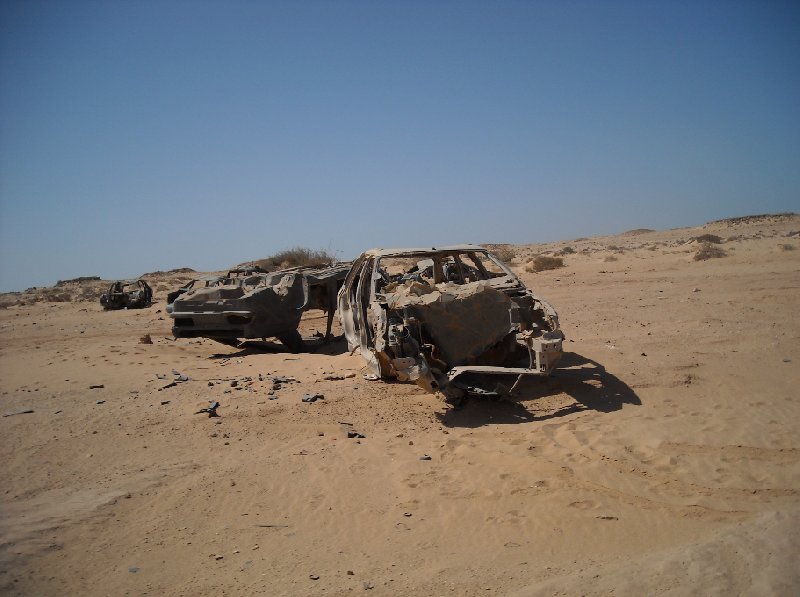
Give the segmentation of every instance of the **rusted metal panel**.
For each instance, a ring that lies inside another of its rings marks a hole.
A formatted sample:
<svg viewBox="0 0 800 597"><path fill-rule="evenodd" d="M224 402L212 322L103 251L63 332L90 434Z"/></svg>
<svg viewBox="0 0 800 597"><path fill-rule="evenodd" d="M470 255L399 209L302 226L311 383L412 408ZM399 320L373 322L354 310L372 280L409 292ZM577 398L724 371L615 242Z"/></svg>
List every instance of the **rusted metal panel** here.
<svg viewBox="0 0 800 597"><path fill-rule="evenodd" d="M563 337L555 310L545 301L526 288L511 270L487 250L474 244L427 249L372 249L356 260L339 293L339 314L350 350L359 349L375 374L382 377L415 382L430 392L441 392L453 402L467 393L495 393L512 390L524 375L550 375L561 355ZM481 387L485 375L491 379L504 375L512 378L506 386L490 380L488 387Z"/></svg>

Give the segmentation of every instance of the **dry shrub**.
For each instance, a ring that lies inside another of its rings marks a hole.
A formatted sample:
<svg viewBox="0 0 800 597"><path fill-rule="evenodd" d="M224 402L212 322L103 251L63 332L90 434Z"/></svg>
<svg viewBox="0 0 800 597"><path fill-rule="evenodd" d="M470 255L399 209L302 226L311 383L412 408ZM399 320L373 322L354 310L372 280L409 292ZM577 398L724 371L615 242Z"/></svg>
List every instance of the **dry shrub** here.
<svg viewBox="0 0 800 597"><path fill-rule="evenodd" d="M254 261L242 265L257 266L267 271L292 267L317 265L322 266L332 264L336 262L336 257L332 254L325 250L319 249L312 249L305 247L295 247L277 253L269 257L259 260Z"/></svg>
<svg viewBox="0 0 800 597"><path fill-rule="evenodd" d="M615 256L611 255L604 258L604 262L613 262L618 261L618 258Z"/></svg>
<svg viewBox="0 0 800 597"><path fill-rule="evenodd" d="M716 235L710 234L704 234L690 239L700 243L722 244L722 238Z"/></svg>
<svg viewBox="0 0 800 597"><path fill-rule="evenodd" d="M565 266L562 257L552 257L541 255L536 255L525 267L526 272L537 273L542 271L555 269Z"/></svg>
<svg viewBox="0 0 800 597"><path fill-rule="evenodd" d="M499 247L495 247L492 251L501 261L505 263L509 263L516 257L516 253L512 247L506 246Z"/></svg>
<svg viewBox="0 0 800 597"><path fill-rule="evenodd" d="M617 252L622 253L625 251L620 247L616 245L609 245L607 248L608 250Z"/></svg>
<svg viewBox="0 0 800 597"><path fill-rule="evenodd" d="M795 250L795 246L791 244L782 244L778 246L780 246L781 250L786 251L790 251Z"/></svg>
<svg viewBox="0 0 800 597"><path fill-rule="evenodd" d="M699 261L714 258L721 258L727 256L727 254L724 250L709 243L703 243L693 258L695 261Z"/></svg>
<svg viewBox="0 0 800 597"><path fill-rule="evenodd" d="M558 252L556 253L559 255L568 255L573 254L577 251L571 246L567 246L563 248Z"/></svg>

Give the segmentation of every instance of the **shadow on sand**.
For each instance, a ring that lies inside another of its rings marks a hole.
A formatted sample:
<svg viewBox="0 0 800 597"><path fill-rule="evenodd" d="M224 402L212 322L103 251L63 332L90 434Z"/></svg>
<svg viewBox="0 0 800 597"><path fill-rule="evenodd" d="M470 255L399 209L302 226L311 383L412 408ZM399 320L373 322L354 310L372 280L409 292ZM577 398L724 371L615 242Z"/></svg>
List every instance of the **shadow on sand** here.
<svg viewBox="0 0 800 597"><path fill-rule="evenodd" d="M629 386L608 371L599 363L576 353L565 352L553 376L546 378L531 377L523 381L512 396L501 399L469 398L461 408L448 410L439 417L442 424L449 427L477 427L488 424L511 424L552 419L587 410L610 412L621 409L624 404L641 405L641 400ZM525 407L525 402L563 393L569 395L575 402L544 414L535 414Z"/></svg>
<svg viewBox="0 0 800 597"><path fill-rule="evenodd" d="M335 356L349 352L343 335L331 339L327 344L320 338L304 338L304 350L299 353L291 350L277 340L273 341L246 340L236 345L230 345L229 352L217 353L210 355L210 359L220 359L239 358L256 354L273 353L290 355L294 354L311 353Z"/></svg>

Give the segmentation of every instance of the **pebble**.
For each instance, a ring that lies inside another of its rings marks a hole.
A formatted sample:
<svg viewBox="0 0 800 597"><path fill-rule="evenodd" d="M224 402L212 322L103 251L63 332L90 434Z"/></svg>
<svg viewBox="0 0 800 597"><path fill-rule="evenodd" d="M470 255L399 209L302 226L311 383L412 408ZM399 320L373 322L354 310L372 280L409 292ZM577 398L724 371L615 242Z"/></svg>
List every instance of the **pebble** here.
<svg viewBox="0 0 800 597"><path fill-rule="evenodd" d="M101 384L95 384L89 386L89 389L103 389L105 385Z"/></svg>
<svg viewBox="0 0 800 597"><path fill-rule="evenodd" d="M421 460L428 461L432 460L432 457L429 455L425 454L419 458Z"/></svg>
<svg viewBox="0 0 800 597"><path fill-rule="evenodd" d="M312 574L308 577L312 580L319 580L319 575Z"/></svg>

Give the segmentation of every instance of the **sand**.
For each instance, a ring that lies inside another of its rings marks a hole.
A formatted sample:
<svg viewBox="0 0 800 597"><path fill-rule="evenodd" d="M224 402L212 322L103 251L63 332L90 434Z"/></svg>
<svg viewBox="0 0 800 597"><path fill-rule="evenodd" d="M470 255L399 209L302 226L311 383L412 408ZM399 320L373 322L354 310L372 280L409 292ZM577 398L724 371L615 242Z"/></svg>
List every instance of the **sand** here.
<svg viewBox="0 0 800 597"><path fill-rule="evenodd" d="M800 216L714 223L692 229L649 231L512 248L520 277L557 308L566 337L564 358L553 378L529 380L512 401L471 400L457 412L413 385L366 380L363 360L340 341L307 354L230 347L206 340L173 340L162 288L149 310L104 312L97 302L30 302L0 308L0 413L34 411L0 418L3 479L0 495L0 593L11 595L470 595L788 595L800 592L800 236ZM530 256L567 248L564 268L538 273L524 271ZM719 234L726 257L694 262L700 234ZM211 401L220 402L218 419L195 413ZM325 326L318 312L303 324L305 334ZM306 404L300 398L317 392L325 398ZM272 390L275 376L295 378ZM190 379L171 386L175 371Z"/></svg>

